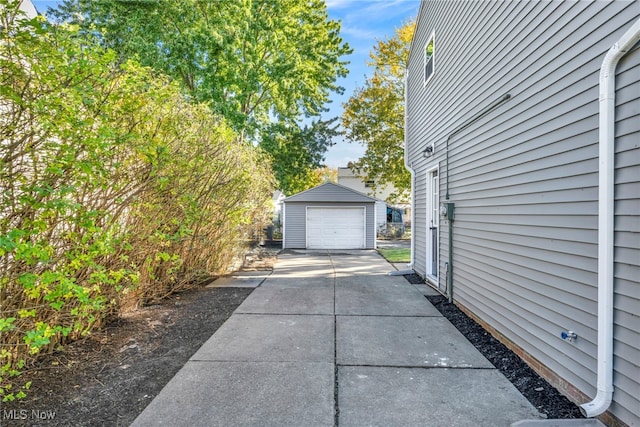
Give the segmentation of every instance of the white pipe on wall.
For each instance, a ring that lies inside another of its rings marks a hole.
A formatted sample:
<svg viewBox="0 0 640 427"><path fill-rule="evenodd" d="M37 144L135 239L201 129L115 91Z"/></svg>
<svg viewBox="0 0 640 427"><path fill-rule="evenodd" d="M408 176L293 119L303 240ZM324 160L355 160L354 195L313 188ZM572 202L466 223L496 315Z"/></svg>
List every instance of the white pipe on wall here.
<svg viewBox="0 0 640 427"><path fill-rule="evenodd" d="M615 105L615 70L619 61L640 39L640 20L637 20L632 26L608 51L601 66L599 83L600 87L599 100L599 187L598 232L598 329L597 370L597 394L592 401L581 405L581 410L586 417L595 417L605 412L611 404L613 393L613 336L614 260L613 256L614 246L614 179Z"/></svg>
<svg viewBox="0 0 640 427"><path fill-rule="evenodd" d="M411 190L410 194L411 202L411 234L412 234L410 242L410 263L408 264L408 268L413 269L414 265L415 243L414 233L415 215L415 210L413 201L415 200L415 187L414 183L415 179L415 172L412 165L408 166L404 166L409 170L411 177Z"/></svg>
<svg viewBox="0 0 640 427"><path fill-rule="evenodd" d="M411 239L410 262L407 266L412 270L414 266L415 242L415 187L414 183L415 177L415 173L412 162L411 165L408 160L407 129L408 129L407 125L408 113L407 108L408 104L407 102L408 92L407 88L409 71L405 67L404 84L404 103L405 107L404 124L404 165L411 175L411 191L410 195L411 201L410 205L411 207L411 232L412 234Z"/></svg>

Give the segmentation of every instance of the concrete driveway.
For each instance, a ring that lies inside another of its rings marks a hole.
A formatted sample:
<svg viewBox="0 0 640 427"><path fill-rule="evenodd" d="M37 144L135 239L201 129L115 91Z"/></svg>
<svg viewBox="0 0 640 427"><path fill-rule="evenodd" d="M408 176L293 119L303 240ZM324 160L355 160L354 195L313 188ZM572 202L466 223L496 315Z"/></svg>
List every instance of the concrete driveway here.
<svg viewBox="0 0 640 427"><path fill-rule="evenodd" d="M387 276L393 267L374 251L288 251L279 255L273 273L262 282L218 331L203 345L134 422L134 426L439 426L507 426L519 420L540 418L537 411L429 302L418 289L400 276Z"/></svg>

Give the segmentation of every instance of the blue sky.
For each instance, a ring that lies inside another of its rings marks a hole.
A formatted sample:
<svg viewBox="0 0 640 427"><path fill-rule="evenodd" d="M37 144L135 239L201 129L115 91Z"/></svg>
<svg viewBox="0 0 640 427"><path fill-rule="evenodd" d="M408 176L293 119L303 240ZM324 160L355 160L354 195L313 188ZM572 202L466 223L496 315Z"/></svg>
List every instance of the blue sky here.
<svg viewBox="0 0 640 427"><path fill-rule="evenodd" d="M342 115L342 104L346 102L353 93L355 88L363 85L367 76L372 73L366 63L369 59L369 54L376 42L390 37L394 34L395 28L402 26L407 20L414 18L417 14L420 4L420 0L326 0L329 13L331 19L342 21L342 38L353 48L353 54L348 57L350 73L345 79L340 80L339 84L346 89L342 96L332 95L332 102L329 106L330 110L326 115L327 118ZM357 160L364 152L364 147L359 144L336 140L336 145L330 148L326 156L326 164L330 167L346 166L348 162Z"/></svg>
<svg viewBox="0 0 640 427"><path fill-rule="evenodd" d="M352 48L354 52L347 58L350 62L349 66L350 72L348 76L337 82L346 89L343 95L333 94L329 110L323 117L329 118L341 115L342 111L342 104L348 100L355 88L363 85L370 71L366 64L369 53L377 41L393 36L395 28L399 27L408 20L416 16L419 8L420 0L326 0L330 18L342 21L342 37ZM364 147L359 144L345 142L338 138L335 146L331 147L326 156L326 164L331 167L346 166L347 162L357 160L364 152ZM40 13L44 13L50 7L55 7L60 1L42 0L31 0Z"/></svg>

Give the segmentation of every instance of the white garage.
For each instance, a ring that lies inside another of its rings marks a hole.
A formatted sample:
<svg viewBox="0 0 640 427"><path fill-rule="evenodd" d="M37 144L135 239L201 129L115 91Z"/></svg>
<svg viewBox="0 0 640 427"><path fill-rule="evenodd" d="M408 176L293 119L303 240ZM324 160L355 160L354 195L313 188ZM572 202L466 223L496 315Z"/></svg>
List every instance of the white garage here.
<svg viewBox="0 0 640 427"><path fill-rule="evenodd" d="M328 183L289 197L284 200L283 248L330 249L375 249L375 199L353 190L336 184Z"/></svg>

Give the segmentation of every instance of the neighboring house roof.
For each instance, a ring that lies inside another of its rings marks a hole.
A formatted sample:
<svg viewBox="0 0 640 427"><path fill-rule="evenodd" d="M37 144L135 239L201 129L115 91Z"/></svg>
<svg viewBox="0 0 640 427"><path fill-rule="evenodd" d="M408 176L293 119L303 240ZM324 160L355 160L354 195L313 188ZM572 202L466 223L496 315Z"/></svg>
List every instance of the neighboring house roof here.
<svg viewBox="0 0 640 427"><path fill-rule="evenodd" d="M382 201L386 201L390 196L396 192L395 186L391 183L379 184L373 185L377 181L373 180L367 180L365 177L355 174L350 167L338 167L338 184L355 190L368 195ZM407 199L399 201L399 204L408 203L411 201ZM394 204L398 204L398 201L394 201Z"/></svg>
<svg viewBox="0 0 640 427"><path fill-rule="evenodd" d="M309 189L286 198L285 202L361 202L372 203L377 200L366 195L344 186L332 183L326 183L319 186Z"/></svg>
<svg viewBox="0 0 640 427"><path fill-rule="evenodd" d="M277 190L273 192L272 196L272 200L275 202L280 202L285 198L286 198L285 194L281 191L279 190Z"/></svg>
<svg viewBox="0 0 640 427"><path fill-rule="evenodd" d="M19 9L23 11L26 15L28 18L32 18L38 15L38 13L35 7L31 1L32 0L23 0L20 4Z"/></svg>

